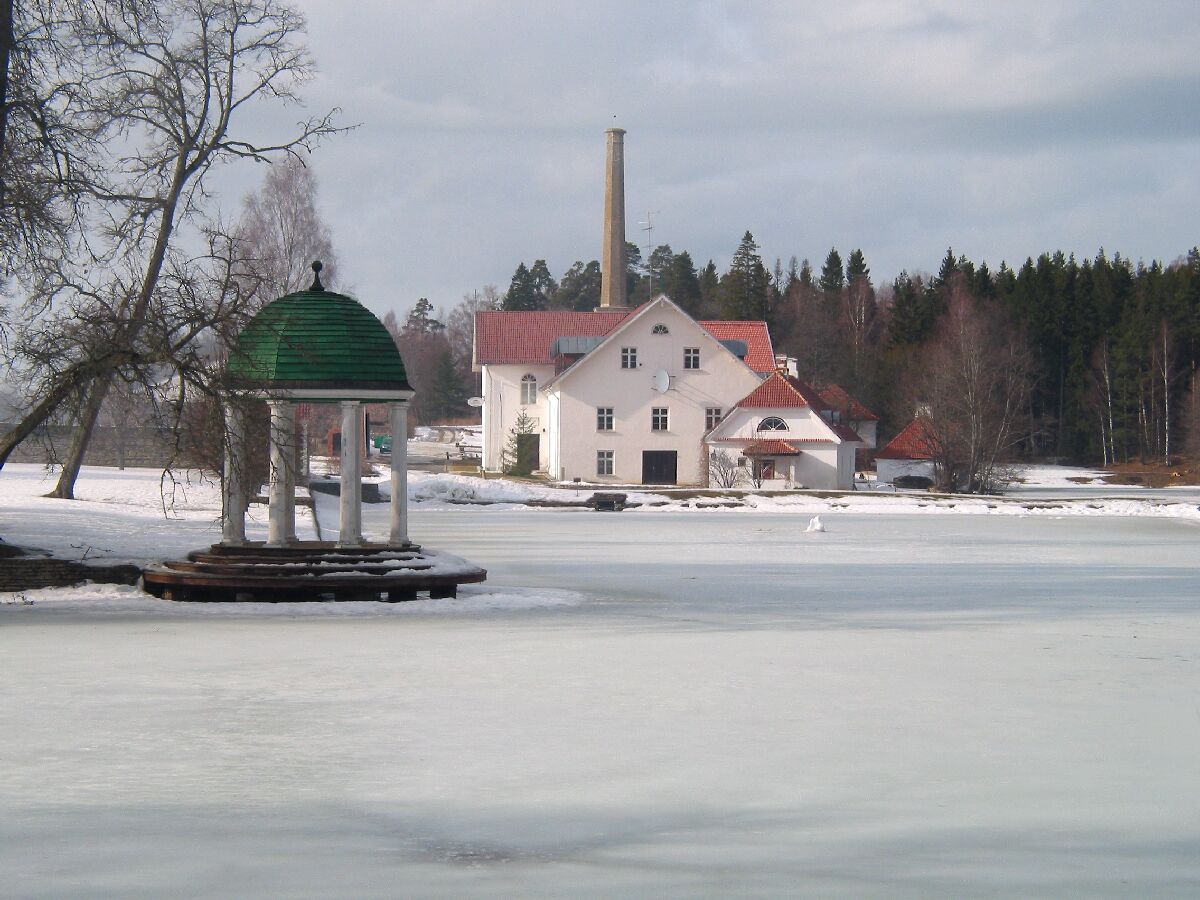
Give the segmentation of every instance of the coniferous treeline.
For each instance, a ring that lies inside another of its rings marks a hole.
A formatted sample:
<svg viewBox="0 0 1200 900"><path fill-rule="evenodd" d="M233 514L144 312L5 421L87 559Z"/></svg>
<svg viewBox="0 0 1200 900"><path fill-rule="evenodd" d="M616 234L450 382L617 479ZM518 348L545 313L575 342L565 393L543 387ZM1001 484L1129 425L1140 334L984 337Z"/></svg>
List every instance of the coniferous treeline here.
<svg viewBox="0 0 1200 900"><path fill-rule="evenodd" d="M918 391L950 309L957 300L984 316L995 344L1016 340L1029 354L1031 372L1015 454L1104 464L1134 460L1164 462L1200 451L1200 387L1196 373L1200 352L1200 249L1173 263L1137 263L1102 251L1090 261L1048 251L1014 269L1003 263L995 270L948 251L935 275L904 272L877 288L862 250L853 249L845 259L833 248L817 272L807 259L767 267L751 234L746 232L724 274L711 261L698 269L690 254L660 244L644 260L637 246L627 244L629 301L636 304L663 293L699 319L766 319L778 351L797 358L800 377L843 384L883 416L881 436L885 439L904 426L922 400ZM528 267L520 264L502 301L502 308L591 310L600 303L599 263L578 261L556 282L543 259Z"/></svg>

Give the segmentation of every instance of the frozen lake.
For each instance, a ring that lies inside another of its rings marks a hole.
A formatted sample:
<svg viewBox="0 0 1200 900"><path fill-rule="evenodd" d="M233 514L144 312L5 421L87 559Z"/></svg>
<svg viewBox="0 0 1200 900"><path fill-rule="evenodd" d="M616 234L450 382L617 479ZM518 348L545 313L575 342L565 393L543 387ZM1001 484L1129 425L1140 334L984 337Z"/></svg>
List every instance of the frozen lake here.
<svg viewBox="0 0 1200 900"><path fill-rule="evenodd" d="M237 614L126 597L94 609L55 603L0 607L0 763L0 869L6 896L643 896L660 895L1029 896L1193 896L1200 891L1200 583L1197 522L1170 519L823 514L827 533L805 534L806 516L735 511L607 513L414 507L413 537L488 567L491 589L564 591L570 605L472 612L296 614L283 607ZM386 509L368 508L368 528Z"/></svg>

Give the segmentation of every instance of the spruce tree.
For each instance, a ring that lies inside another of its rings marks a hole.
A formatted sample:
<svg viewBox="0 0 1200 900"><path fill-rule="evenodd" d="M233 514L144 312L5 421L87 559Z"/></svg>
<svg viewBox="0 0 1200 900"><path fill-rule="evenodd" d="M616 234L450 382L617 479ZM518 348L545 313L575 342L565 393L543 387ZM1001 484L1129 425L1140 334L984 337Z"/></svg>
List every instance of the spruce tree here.
<svg viewBox="0 0 1200 900"><path fill-rule="evenodd" d="M518 412L501 457L501 469L506 474L523 476L531 474L536 463L536 450L530 452L529 443L521 440L522 436L535 434L534 422L522 406Z"/></svg>
<svg viewBox="0 0 1200 900"><path fill-rule="evenodd" d="M772 290L770 276L764 266L752 234L747 230L731 262L730 269L721 280L720 289L722 313L725 319L740 320L768 320L770 313Z"/></svg>
<svg viewBox="0 0 1200 900"><path fill-rule="evenodd" d="M836 248L832 248L829 253L823 266L818 285L827 296L839 294L845 283L842 259Z"/></svg>

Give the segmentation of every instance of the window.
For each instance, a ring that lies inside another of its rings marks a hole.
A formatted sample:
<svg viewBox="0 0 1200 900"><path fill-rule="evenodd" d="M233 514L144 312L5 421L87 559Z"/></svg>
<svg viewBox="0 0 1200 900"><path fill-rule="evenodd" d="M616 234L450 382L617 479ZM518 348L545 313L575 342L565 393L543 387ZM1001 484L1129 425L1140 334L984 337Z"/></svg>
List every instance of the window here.
<svg viewBox="0 0 1200 900"><path fill-rule="evenodd" d="M599 476L610 476L613 474L614 454L613 450L597 450L597 465L596 474Z"/></svg>
<svg viewBox="0 0 1200 900"><path fill-rule="evenodd" d="M597 431L611 431L614 427L613 407L597 407Z"/></svg>
<svg viewBox="0 0 1200 900"><path fill-rule="evenodd" d="M775 416L771 416L763 419L758 426L758 431L787 431L788 427L786 423L782 418Z"/></svg>
<svg viewBox="0 0 1200 900"><path fill-rule="evenodd" d="M633 369L637 367L637 349L630 347L623 347L621 351L621 369Z"/></svg>
<svg viewBox="0 0 1200 900"><path fill-rule="evenodd" d="M753 464L752 471L752 478L756 481L770 480L776 478L776 461L773 459L756 459Z"/></svg>
<svg viewBox="0 0 1200 900"><path fill-rule="evenodd" d="M535 376L531 374L526 374L521 381L521 403L525 405L537 404L537 382Z"/></svg>
<svg viewBox="0 0 1200 900"><path fill-rule="evenodd" d="M690 347L684 349L684 369L700 369L700 349Z"/></svg>
<svg viewBox="0 0 1200 900"><path fill-rule="evenodd" d="M664 431L668 430L669 421L668 416L668 408L664 407L652 407L651 425L652 431Z"/></svg>
<svg viewBox="0 0 1200 900"><path fill-rule="evenodd" d="M659 335L664 335L669 334L669 329L665 324L660 323L653 325L652 334Z"/></svg>
<svg viewBox="0 0 1200 900"><path fill-rule="evenodd" d="M718 407L707 407L705 413L705 429L710 430L716 426L720 421L722 417L722 408Z"/></svg>

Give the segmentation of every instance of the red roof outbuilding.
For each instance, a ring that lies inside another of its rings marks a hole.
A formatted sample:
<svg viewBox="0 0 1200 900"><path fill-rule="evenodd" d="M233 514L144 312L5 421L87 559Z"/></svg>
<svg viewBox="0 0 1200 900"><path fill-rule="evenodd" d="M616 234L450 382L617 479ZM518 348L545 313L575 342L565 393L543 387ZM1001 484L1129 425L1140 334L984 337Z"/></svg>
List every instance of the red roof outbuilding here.
<svg viewBox="0 0 1200 900"><path fill-rule="evenodd" d="M894 438L881 450L876 455L876 459L927 460L933 457L933 450L936 446L936 437L928 421L922 418L915 418Z"/></svg>

